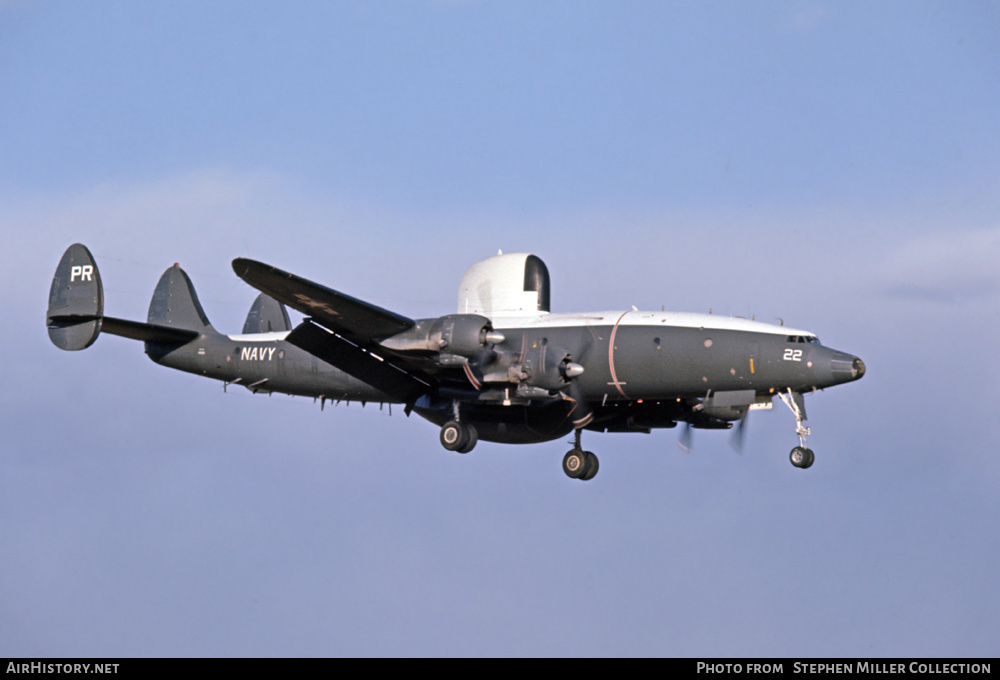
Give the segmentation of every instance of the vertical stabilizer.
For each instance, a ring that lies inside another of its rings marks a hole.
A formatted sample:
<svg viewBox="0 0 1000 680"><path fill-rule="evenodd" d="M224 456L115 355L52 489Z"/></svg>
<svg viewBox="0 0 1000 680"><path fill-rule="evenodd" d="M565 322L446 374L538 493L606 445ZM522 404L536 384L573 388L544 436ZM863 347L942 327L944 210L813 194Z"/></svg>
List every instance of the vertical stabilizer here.
<svg viewBox="0 0 1000 680"><path fill-rule="evenodd" d="M217 333L209 322L195 292L192 282L184 271L176 264L164 272L157 285L150 304L147 321L152 324L213 334Z"/></svg>
<svg viewBox="0 0 1000 680"><path fill-rule="evenodd" d="M103 290L98 269L91 253L84 245L77 243L66 250L57 268L51 284L46 321L50 340L59 348L72 351L90 347L101 332L103 309Z"/></svg>
<svg viewBox="0 0 1000 680"><path fill-rule="evenodd" d="M284 305L268 295L261 293L255 300L249 312L242 330L242 334L249 334L291 331L291 325L290 318Z"/></svg>

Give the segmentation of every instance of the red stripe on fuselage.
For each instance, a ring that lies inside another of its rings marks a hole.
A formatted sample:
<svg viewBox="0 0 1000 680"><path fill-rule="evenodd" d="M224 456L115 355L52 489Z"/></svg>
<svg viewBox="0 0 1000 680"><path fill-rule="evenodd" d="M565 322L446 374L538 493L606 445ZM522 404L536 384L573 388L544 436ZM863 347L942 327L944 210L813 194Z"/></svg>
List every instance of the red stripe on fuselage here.
<svg viewBox="0 0 1000 680"><path fill-rule="evenodd" d="M474 388L479 392L482 388L481 383L476 379L467 363L462 366L466 376Z"/></svg>
<svg viewBox="0 0 1000 680"><path fill-rule="evenodd" d="M623 318L629 312L625 311L616 322L611 333L609 343L609 368L612 379L612 383L623 397L627 399L629 398L623 391L621 386L627 383L618 382L614 366L614 358L613 360L615 346L614 345L616 333L619 325Z"/></svg>

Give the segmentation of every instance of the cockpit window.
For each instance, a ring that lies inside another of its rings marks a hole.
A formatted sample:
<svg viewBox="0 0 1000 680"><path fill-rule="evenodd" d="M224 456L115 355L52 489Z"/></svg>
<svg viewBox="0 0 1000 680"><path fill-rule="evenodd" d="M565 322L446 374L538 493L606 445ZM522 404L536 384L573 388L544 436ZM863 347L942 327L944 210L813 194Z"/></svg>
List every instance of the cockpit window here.
<svg viewBox="0 0 1000 680"><path fill-rule="evenodd" d="M814 336L787 336L786 342L793 343L799 343L820 344L820 341Z"/></svg>

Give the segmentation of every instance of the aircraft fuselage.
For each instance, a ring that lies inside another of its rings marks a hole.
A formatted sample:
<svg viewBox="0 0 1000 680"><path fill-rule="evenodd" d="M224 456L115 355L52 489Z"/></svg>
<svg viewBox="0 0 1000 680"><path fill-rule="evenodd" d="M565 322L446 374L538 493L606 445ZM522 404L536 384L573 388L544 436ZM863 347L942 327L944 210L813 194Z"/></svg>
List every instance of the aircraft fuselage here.
<svg viewBox="0 0 1000 680"><path fill-rule="evenodd" d="M806 392L856 380L865 370L857 357L825 347L809 332L746 320L708 315L631 311L581 315L546 315L495 323L506 339L494 349L518 355L543 348L566 350L585 371L576 379L586 400L600 403L604 415L628 405L636 428L673 426L688 408L686 400L751 391L762 405L779 391ZM182 346L147 342L147 354L159 364L264 392L276 392L340 401L403 403L284 340L288 332L239 335L204 334ZM414 403L416 412L439 425L453 417L452 400L463 398L466 417L477 425L482 439L509 442L538 442L560 437L572 430L565 402L556 392L548 399L526 398L509 383L488 383L475 390L472 384L454 385ZM703 427L739 418L742 410L716 411ZM524 428L509 416L515 409L525 409ZM388 349L381 358L391 361L393 354Z"/></svg>

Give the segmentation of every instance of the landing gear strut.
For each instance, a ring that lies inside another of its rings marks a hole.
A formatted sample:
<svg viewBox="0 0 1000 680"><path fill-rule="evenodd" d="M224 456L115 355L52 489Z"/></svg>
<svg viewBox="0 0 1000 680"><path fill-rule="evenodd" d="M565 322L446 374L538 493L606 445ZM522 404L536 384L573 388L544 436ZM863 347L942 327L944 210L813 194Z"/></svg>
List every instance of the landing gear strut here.
<svg viewBox="0 0 1000 680"><path fill-rule="evenodd" d="M796 432L801 445L793 448L790 453L790 460L793 466L803 469L809 468L815 460L814 452L807 447L807 438L811 433L809 428L803 426L803 422L807 419L804 400L801 394L788 389L786 394L779 392L779 396L785 404L792 412L796 419Z"/></svg>
<svg viewBox="0 0 1000 680"><path fill-rule="evenodd" d="M585 481L592 479L597 474L599 467L599 462L597 457L594 453L587 451L583 451L580 443L581 435L581 429L575 430L575 441L574 448L565 454L562 465L564 473L571 478L578 479Z"/></svg>

